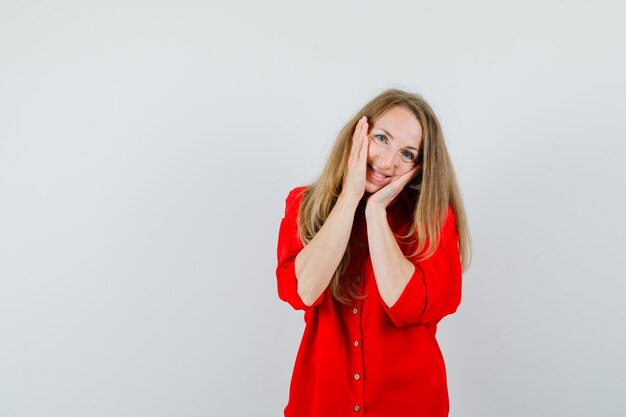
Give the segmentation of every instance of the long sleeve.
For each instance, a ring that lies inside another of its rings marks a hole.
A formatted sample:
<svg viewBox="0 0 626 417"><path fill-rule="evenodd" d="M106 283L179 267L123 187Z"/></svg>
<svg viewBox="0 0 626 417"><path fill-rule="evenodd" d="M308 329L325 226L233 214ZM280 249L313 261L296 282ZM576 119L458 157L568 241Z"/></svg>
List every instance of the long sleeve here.
<svg viewBox="0 0 626 417"><path fill-rule="evenodd" d="M429 258L420 262L409 259L415 265L415 270L397 301L390 308L382 303L386 312L396 326L405 326L411 324L421 324L440 321L443 317L456 311L461 301L462 271L459 255L458 242L459 237L456 226L453 210L449 206L446 219L442 229L440 242L434 254ZM410 251L415 249L411 246Z"/></svg>
<svg viewBox="0 0 626 417"><path fill-rule="evenodd" d="M320 304L324 296L323 292L311 306L307 306L302 300L297 291L297 281L295 271L295 259L299 252L303 249L303 245L298 235L297 216L304 187L298 187L291 191L286 199L285 213L284 217L281 221L278 237L277 252L277 266L276 271L278 294L280 299L289 303L295 310L309 310Z"/></svg>

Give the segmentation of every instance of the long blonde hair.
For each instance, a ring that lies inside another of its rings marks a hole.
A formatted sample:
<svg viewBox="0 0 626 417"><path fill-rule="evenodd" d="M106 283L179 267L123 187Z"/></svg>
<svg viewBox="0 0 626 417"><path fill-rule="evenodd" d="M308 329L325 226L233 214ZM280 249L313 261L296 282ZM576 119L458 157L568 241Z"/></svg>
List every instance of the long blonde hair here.
<svg viewBox="0 0 626 417"><path fill-rule="evenodd" d="M341 129L324 168L318 179L308 186L303 194L298 217L299 236L305 246L320 229L328 217L342 190L343 178L349 155L353 133L360 118L366 116L370 126L387 111L394 107L399 106L409 110L414 114L422 127L422 140L416 163L421 164L420 171L412 182L419 184L419 195L415 208L411 226L407 235L395 237L405 238L417 234L417 247L410 257L419 254L418 261L432 256L438 245L440 238L440 233L449 204L453 207L459 238L459 253L463 272L469 267L471 255L471 240L464 210L462 198L453 167L445 144L442 130L434 111L420 95L397 89L388 89L372 99ZM349 244L330 282L330 290L333 298L344 304L351 304L352 300L362 297L354 283L349 280L342 278L350 260L350 246ZM428 240L428 249L423 251Z"/></svg>

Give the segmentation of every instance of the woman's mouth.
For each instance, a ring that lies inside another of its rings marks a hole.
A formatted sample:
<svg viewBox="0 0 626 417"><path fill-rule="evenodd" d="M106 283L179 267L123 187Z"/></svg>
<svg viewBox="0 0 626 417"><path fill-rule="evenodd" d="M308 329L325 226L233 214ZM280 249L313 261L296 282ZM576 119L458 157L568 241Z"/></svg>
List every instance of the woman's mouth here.
<svg viewBox="0 0 626 417"><path fill-rule="evenodd" d="M372 182L379 184L384 182L389 177L381 174L376 171L371 165L368 165L369 170L371 175L370 176L372 180Z"/></svg>

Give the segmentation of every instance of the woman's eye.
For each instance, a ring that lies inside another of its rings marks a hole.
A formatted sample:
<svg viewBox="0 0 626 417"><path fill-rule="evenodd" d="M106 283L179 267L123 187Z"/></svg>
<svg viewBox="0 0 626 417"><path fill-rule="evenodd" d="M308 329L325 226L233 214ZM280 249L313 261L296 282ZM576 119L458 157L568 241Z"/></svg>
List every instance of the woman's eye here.
<svg viewBox="0 0 626 417"><path fill-rule="evenodd" d="M386 138L385 135L379 134L374 135L375 138L380 141L385 141Z"/></svg>
<svg viewBox="0 0 626 417"><path fill-rule="evenodd" d="M402 154L406 157L404 158L406 158L410 160L414 160L415 159L414 155L410 152L407 151Z"/></svg>

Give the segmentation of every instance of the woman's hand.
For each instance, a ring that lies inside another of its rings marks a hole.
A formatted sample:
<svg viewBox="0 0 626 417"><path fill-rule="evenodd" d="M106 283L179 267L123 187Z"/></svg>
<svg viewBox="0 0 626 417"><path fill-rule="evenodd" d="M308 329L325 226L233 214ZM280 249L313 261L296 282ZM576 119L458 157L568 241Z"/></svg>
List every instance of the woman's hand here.
<svg viewBox="0 0 626 417"><path fill-rule="evenodd" d="M420 166L418 164L406 173L394 179L388 184L370 196L367 201L366 211L369 211L373 209L381 209L385 210L388 205L402 190L408 183L412 179L416 176L419 171Z"/></svg>
<svg viewBox="0 0 626 417"><path fill-rule="evenodd" d="M344 172L342 188L342 194L349 198L355 198L359 200L363 197L365 190L365 184L367 160L368 148L369 144L368 137L368 124L366 116L363 116L356 125L354 133L352 137L352 144L347 164Z"/></svg>

